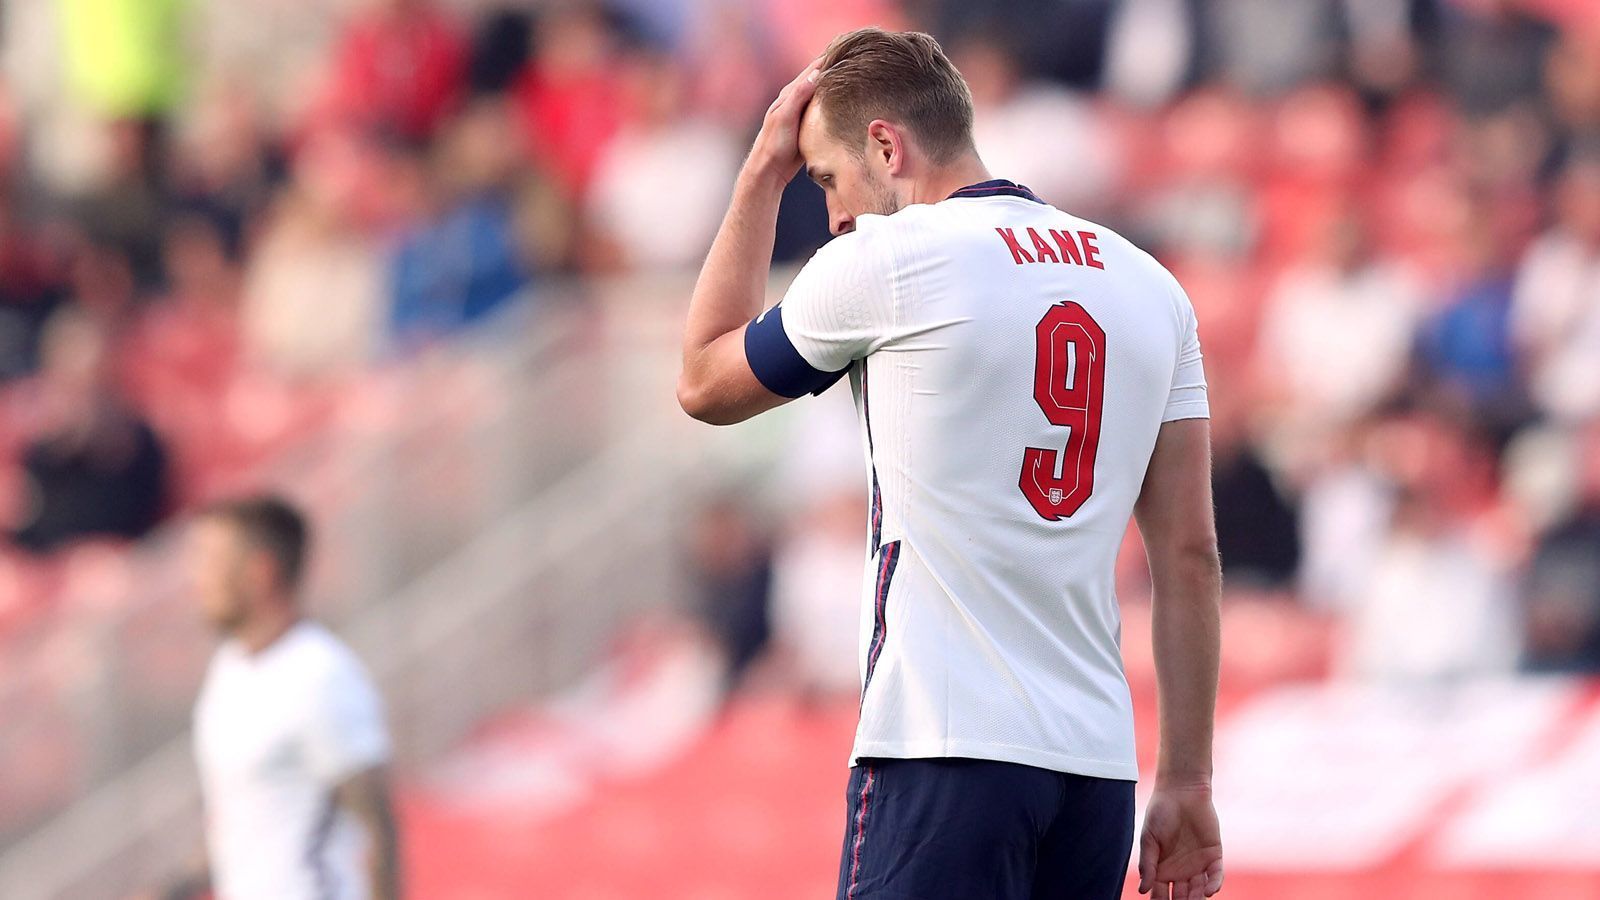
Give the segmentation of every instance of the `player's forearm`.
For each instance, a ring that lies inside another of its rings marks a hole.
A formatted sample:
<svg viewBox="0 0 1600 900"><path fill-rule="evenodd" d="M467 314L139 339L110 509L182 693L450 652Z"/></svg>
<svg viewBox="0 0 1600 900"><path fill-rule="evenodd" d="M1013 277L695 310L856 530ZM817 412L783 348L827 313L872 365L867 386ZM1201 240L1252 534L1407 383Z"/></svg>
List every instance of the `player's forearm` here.
<svg viewBox="0 0 1600 900"><path fill-rule="evenodd" d="M367 828L371 851L369 857L370 879L373 900L399 900L402 894L399 854L399 836L390 792L386 782L377 782L357 806L361 817Z"/></svg>
<svg viewBox="0 0 1600 900"><path fill-rule="evenodd" d="M1215 551L1208 546L1173 551L1152 568L1154 587L1152 630L1160 709L1160 749L1156 787L1209 785L1212 777L1212 747L1220 652L1220 609L1221 575Z"/></svg>
<svg viewBox="0 0 1600 900"><path fill-rule="evenodd" d="M382 829L373 829L372 836L373 851L370 864L370 877L373 900L398 900L402 896L398 852L398 838L391 818Z"/></svg>
<svg viewBox="0 0 1600 900"><path fill-rule="evenodd" d="M353 775L338 787L336 793L338 799L363 827L367 834L369 879L372 899L377 900L397 900L401 895L401 877L399 861L399 837L387 775L382 767L374 767Z"/></svg>
<svg viewBox="0 0 1600 900"><path fill-rule="evenodd" d="M684 375L694 377L701 352L714 341L744 325L761 311L768 281L779 203L785 182L781 176L757 166L747 165L735 183L732 200L700 273L691 298L684 339Z"/></svg>

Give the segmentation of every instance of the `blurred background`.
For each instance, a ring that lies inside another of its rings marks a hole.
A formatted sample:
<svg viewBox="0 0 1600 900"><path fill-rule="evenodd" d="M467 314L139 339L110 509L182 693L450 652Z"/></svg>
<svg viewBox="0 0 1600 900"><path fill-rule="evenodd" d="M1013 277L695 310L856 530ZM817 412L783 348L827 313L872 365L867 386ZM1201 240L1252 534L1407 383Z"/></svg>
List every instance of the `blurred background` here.
<svg viewBox="0 0 1600 900"><path fill-rule="evenodd" d="M525 0L8 0L0 20L0 897L119 898L161 882L192 855L201 826L186 720L213 638L201 624L177 547L185 511L237 491L281 490L308 508L319 530L310 605L363 655L384 688L396 738L409 885L417 898L807 898L833 895L855 698L865 476L847 391L839 390L729 431L689 423L673 402L681 314L743 155L771 95L839 31L870 23L936 34L974 89L979 149L992 171L1150 248L1185 284L1199 313L1212 391L1219 528L1227 586L1217 779L1232 898L1600 898L1600 89L1600 4L1590 0ZM1118 563L1125 649L1147 767L1156 738L1146 572L1135 532ZM772 296L827 237L821 195L803 178L784 197Z"/></svg>

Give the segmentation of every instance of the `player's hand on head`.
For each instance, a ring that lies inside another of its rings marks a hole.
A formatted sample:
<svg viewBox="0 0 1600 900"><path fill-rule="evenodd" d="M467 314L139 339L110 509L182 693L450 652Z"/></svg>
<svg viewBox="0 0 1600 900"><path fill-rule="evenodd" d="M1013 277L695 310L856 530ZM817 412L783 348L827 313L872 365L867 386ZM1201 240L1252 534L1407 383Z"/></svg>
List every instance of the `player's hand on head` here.
<svg viewBox="0 0 1600 900"><path fill-rule="evenodd" d="M1214 895L1221 889L1223 878L1223 859L1219 823L1208 786L1157 788L1150 800L1140 840L1138 869L1140 893L1149 893L1156 900L1197 900Z"/></svg>
<svg viewBox="0 0 1600 900"><path fill-rule="evenodd" d="M797 144L801 117L815 90L815 79L820 70L821 58L814 60L781 90L766 112L761 129L755 140L747 165L787 183L804 163Z"/></svg>

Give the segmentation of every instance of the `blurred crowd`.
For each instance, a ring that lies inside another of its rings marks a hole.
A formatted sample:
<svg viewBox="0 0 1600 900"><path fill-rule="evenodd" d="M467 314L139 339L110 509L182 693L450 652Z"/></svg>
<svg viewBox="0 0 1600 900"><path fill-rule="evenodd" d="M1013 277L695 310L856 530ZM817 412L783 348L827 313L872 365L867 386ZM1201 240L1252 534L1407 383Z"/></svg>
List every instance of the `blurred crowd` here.
<svg viewBox="0 0 1600 900"><path fill-rule="evenodd" d="M14 547L44 553L89 536L135 538L200 496L213 473L241 465L365 369L416 354L510 305L538 303L540 283L626 272L694 269L714 234L742 156L774 91L841 30L866 23L927 29L939 37L974 91L979 149L994 175L1026 183L1051 203L1124 232L1174 269L1198 309L1212 390L1220 538L1230 595L1305 605L1340 622L1340 667L1368 677L1442 677L1517 669L1600 672L1600 15L1584 0L527 0L65 0L4 6L0 32L0 522ZM800 512L770 534L734 501L713 504L695 541L717 621L743 667L777 637L793 659L837 659L835 629L805 637L804 595L853 608L860 561L859 484L813 477ZM800 263L828 238L820 194L802 178L784 196L776 256ZM1121 575L1136 596L1141 574L1132 562Z"/></svg>

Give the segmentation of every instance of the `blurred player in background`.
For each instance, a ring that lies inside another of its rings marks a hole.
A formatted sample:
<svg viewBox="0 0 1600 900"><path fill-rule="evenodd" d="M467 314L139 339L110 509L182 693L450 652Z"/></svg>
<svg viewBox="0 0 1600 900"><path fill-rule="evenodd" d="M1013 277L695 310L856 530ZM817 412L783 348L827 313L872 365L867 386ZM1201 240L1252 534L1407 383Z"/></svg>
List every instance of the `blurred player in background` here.
<svg viewBox="0 0 1600 900"><path fill-rule="evenodd" d="M204 879L222 900L394 899L400 895L396 828L386 771L389 743L377 690L355 655L333 633L303 616L298 593L309 544L308 524L292 506L273 497L224 502L200 514L192 536L196 580L204 613L226 639L211 661L195 710L194 738L205 806L209 871Z"/></svg>
<svg viewBox="0 0 1600 900"><path fill-rule="evenodd" d="M679 401L697 419L734 423L849 377L861 417L871 479L870 545L860 658L864 680L837 897L1109 900L1120 895L1131 849L1137 771L1130 695L1122 667L1112 567L1131 514L1135 514L1151 561L1161 720L1160 762L1140 844L1140 890L1182 900L1215 894L1223 880L1220 832L1211 797L1212 735L1218 666L1220 578L1211 500L1208 406L1194 311L1176 280L1151 257L1108 229L1054 209L1021 185L992 177L973 148L971 92L934 40L926 35L865 29L841 36L771 104L694 291L687 322ZM780 194L802 164L825 192L833 241L811 259L776 306L761 314Z"/></svg>

